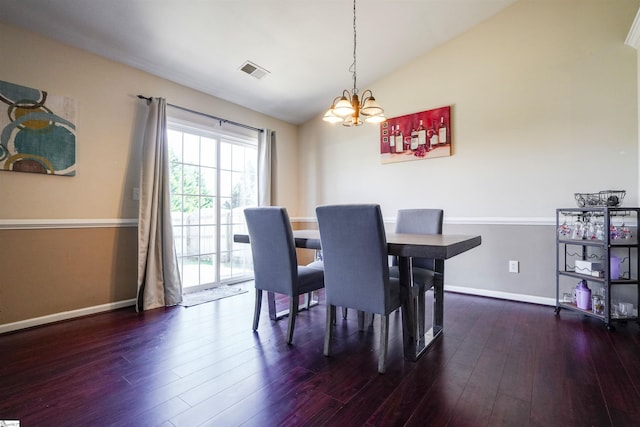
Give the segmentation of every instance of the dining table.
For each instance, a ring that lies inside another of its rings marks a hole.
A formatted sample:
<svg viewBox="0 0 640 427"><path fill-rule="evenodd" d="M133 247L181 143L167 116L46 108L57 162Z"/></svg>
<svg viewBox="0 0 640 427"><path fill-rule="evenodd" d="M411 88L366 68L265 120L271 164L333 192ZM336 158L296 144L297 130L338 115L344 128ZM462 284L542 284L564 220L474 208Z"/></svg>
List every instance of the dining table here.
<svg viewBox="0 0 640 427"><path fill-rule="evenodd" d="M417 361L444 331L444 294L445 260L449 259L481 245L481 235L431 234L408 234L386 231L387 251L389 255L397 257L398 263L400 285L403 289L401 302L402 312L403 347L405 360ZM431 326L427 329L424 321L426 310L424 292L417 290L412 278L412 258L430 258L434 260L433 308ZM296 247L321 251L322 247L319 230L294 230L293 233ZM234 241L240 243L250 243L249 235L245 234L234 234Z"/></svg>

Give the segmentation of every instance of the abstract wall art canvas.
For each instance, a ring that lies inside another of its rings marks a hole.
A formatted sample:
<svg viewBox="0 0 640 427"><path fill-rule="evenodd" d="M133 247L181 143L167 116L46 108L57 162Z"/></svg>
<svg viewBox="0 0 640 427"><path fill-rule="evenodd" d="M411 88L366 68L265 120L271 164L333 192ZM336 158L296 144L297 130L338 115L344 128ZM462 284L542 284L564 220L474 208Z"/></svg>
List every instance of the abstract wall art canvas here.
<svg viewBox="0 0 640 427"><path fill-rule="evenodd" d="M380 125L380 142L381 164L416 160L421 160L451 156L452 138L451 106L438 108L388 119Z"/></svg>
<svg viewBox="0 0 640 427"><path fill-rule="evenodd" d="M0 81L0 170L26 172L55 175L72 176L76 175L76 103L74 99L62 96L53 96L43 90L35 89L3 81Z"/></svg>

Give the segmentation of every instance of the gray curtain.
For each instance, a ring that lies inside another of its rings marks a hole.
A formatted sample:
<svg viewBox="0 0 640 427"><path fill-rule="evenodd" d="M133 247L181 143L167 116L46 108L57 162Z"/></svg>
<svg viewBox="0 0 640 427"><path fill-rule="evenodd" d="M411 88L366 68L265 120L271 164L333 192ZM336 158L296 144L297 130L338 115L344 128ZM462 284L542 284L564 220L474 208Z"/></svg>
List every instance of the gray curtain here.
<svg viewBox="0 0 640 427"><path fill-rule="evenodd" d="M182 288L175 250L171 217L166 110L166 100L162 98L152 98L148 103L149 111L143 139L138 230L138 287L136 309L140 311L166 306L176 305L182 301Z"/></svg>
<svg viewBox="0 0 640 427"><path fill-rule="evenodd" d="M270 206L272 203L272 185L274 185L272 175L275 168L274 161L275 163L275 132L269 129L265 129L259 134L258 147L258 206Z"/></svg>

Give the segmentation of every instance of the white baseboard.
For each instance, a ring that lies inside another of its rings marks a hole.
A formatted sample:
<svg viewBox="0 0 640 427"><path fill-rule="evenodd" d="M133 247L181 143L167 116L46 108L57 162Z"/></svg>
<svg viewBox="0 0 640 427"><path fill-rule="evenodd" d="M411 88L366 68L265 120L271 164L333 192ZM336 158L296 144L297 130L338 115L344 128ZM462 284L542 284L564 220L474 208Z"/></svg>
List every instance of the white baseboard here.
<svg viewBox="0 0 640 427"><path fill-rule="evenodd" d="M0 334L37 326L60 321L112 310L135 305L136 301L137 300L133 299L115 302L69 311L54 314L1 325L0 326Z"/></svg>
<svg viewBox="0 0 640 427"><path fill-rule="evenodd" d="M489 297L499 299L538 304L542 305L555 306L556 304L555 298L542 297L504 292L455 286L447 285L445 283L444 290L448 291L465 294Z"/></svg>
<svg viewBox="0 0 640 427"><path fill-rule="evenodd" d="M137 303L135 299L131 299L122 301L58 313L11 323L0 325L0 334L56 322L126 307L133 306ZM493 298L551 306L555 306L555 298L549 298L487 290L447 285L443 288L448 291L465 294L489 297Z"/></svg>

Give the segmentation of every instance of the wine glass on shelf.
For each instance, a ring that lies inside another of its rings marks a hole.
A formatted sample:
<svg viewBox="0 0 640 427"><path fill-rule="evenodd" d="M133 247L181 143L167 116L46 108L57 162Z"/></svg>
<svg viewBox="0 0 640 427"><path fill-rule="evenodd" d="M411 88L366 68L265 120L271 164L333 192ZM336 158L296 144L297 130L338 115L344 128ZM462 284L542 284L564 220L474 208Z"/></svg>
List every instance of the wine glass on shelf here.
<svg viewBox="0 0 640 427"><path fill-rule="evenodd" d="M595 240L596 238L596 228L592 218L588 218L584 226L584 238L588 240Z"/></svg>
<svg viewBox="0 0 640 427"><path fill-rule="evenodd" d="M624 239L629 239L633 236L632 235L630 228L626 227L624 216L623 219L622 224L619 230L619 238Z"/></svg>
<svg viewBox="0 0 640 427"><path fill-rule="evenodd" d="M601 220L597 222L596 221L595 230L595 238L600 241L604 240L605 235L604 230L604 222L605 221Z"/></svg>
<svg viewBox="0 0 640 427"><path fill-rule="evenodd" d="M560 238L569 238L571 234L571 226L567 225L566 218L567 217L563 218L563 223L559 226L557 231Z"/></svg>
<svg viewBox="0 0 640 427"><path fill-rule="evenodd" d="M580 218L578 218L575 223L574 223L572 228L571 239L578 240L580 240L584 238L584 224Z"/></svg>
<svg viewBox="0 0 640 427"><path fill-rule="evenodd" d="M611 218L610 225L610 239L612 240L616 240L620 238L620 231L618 227L615 224L613 220L613 218Z"/></svg>

